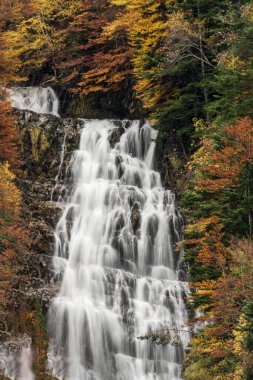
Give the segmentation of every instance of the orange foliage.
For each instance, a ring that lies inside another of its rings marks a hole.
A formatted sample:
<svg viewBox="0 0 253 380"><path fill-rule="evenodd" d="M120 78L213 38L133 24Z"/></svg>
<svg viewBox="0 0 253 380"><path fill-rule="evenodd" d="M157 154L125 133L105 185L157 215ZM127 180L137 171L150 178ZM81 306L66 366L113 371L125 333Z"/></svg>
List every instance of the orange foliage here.
<svg viewBox="0 0 253 380"><path fill-rule="evenodd" d="M20 1L12 0L1 0L0 5L0 87L3 86L7 87L11 82L20 80L19 71L21 67L21 63L20 58L15 49L10 46L10 41L6 41L5 34L4 34L7 29L7 25L9 25L11 20L12 22L19 21L28 12L29 8L27 1L19 0Z"/></svg>
<svg viewBox="0 0 253 380"><path fill-rule="evenodd" d="M16 119L12 112L10 103L6 100L8 93L3 87L8 87L14 82L20 79L19 74L21 63L18 54L7 42L4 34L10 21L14 22L19 20L28 12L29 8L24 0L2 0L0 3L0 308L4 316L6 311L5 307L8 302L7 292L11 289L11 284L16 277L17 269L16 255L21 253L24 249L28 241L28 234L20 225L21 193L16 184L16 174L20 173L20 167L21 163L19 153L18 134L15 127Z"/></svg>
<svg viewBox="0 0 253 380"><path fill-rule="evenodd" d="M221 323L224 319L225 314L228 321L236 321L241 311L241 307L243 300L252 300L253 294L253 245L251 240L244 239L240 241L232 241L229 250L231 259L230 266L230 271L223 276L217 281L217 285L212 297L214 306L213 309L214 320Z"/></svg>
<svg viewBox="0 0 253 380"><path fill-rule="evenodd" d="M75 86L75 91L85 93L115 91L121 90L127 86L127 82L131 73L131 53L128 44L124 28L109 38L103 36L103 32L106 26L113 20L120 11L107 0L98 1L88 0L77 1L77 5L73 8L72 14L68 12L67 25L64 29L59 28L55 31L54 36L56 42L56 53L53 58L55 67L61 70L61 81ZM66 57L66 46L68 49L68 54Z"/></svg>
<svg viewBox="0 0 253 380"><path fill-rule="evenodd" d="M15 173L19 172L19 168L21 164L18 146L18 133L15 124L16 120L15 116L11 114L11 106L8 102L4 101L0 101L0 144L1 148L0 153L0 162L8 161L10 167Z"/></svg>
<svg viewBox="0 0 253 380"><path fill-rule="evenodd" d="M21 195L19 190L16 186L14 182L15 176L9 169L9 163L1 164L0 162L0 211L8 214L8 218L11 220L17 220L19 213L20 209Z"/></svg>
<svg viewBox="0 0 253 380"><path fill-rule="evenodd" d="M213 365L218 367L214 370L219 373L226 361L230 359L235 361L240 355L243 361L250 359L245 356L247 353L243 344L238 344L238 338L243 342L243 332L239 327L243 327L242 307L253 299L253 245L251 240L244 239L242 240L231 240L228 252L230 259L230 263L226 270L221 277L215 280L202 281L194 284L195 291L191 297L193 301L198 300L198 297L209 297L203 299L208 302L198 307L198 311L205 311L198 319L204 324L200 334L193 338L192 342L193 348L190 354L199 358L206 357L211 358ZM240 376L230 377L226 377L221 375L214 378L218 380L225 379L240 379L244 378L241 371Z"/></svg>
<svg viewBox="0 0 253 380"><path fill-rule="evenodd" d="M219 222L219 218L215 216L209 218L203 219L194 224L187 227L186 232L189 233L195 232L196 233L200 233L201 237L198 238L185 240L184 243L187 246L193 246L197 247L197 251L196 262L205 266L210 266L214 268L220 268L224 267L229 257L228 250L223 243L223 238L224 234L222 231L224 226Z"/></svg>
<svg viewBox="0 0 253 380"><path fill-rule="evenodd" d="M200 191L215 192L228 187L233 187L238 186L237 179L243 167L248 163L253 163L253 123L251 119L246 117L240 120L239 120L233 125L224 127L224 136L221 140L222 149L216 149L214 145L214 141L206 138L203 139L201 148L196 153L194 157L193 167L196 175L195 182L195 188Z"/></svg>
<svg viewBox="0 0 253 380"><path fill-rule="evenodd" d="M195 299L204 294L209 295L210 299L209 306L212 305L212 310L208 313L204 314L201 319L212 323L212 336L219 338L222 338L224 335L231 334L235 324L238 320L241 310L241 306L243 302L252 300L253 294L253 246L252 241L244 239L240 241L232 241L230 247L227 249L230 260L229 270L225 271L219 279L211 281L203 281L193 284L197 290L193 297Z"/></svg>
<svg viewBox="0 0 253 380"><path fill-rule="evenodd" d="M107 92L108 90L119 91L122 89L122 83L127 79L130 74L130 63L131 53L123 45L122 47L114 49L113 53L106 53L100 52L95 54L92 60L90 60L89 67L89 71L83 75L82 79L79 83L79 86L83 88L83 92L87 94L93 92L101 91L102 92Z"/></svg>

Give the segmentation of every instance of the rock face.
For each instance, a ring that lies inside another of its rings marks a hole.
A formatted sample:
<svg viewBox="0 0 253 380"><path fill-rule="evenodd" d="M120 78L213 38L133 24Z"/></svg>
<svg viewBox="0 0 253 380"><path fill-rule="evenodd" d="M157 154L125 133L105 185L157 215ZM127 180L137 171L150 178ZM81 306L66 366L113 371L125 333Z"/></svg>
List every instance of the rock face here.
<svg viewBox="0 0 253 380"><path fill-rule="evenodd" d="M189 147L190 143L187 141L183 141L183 138L177 136L176 131L165 132L159 131L157 137L156 146L155 168L160 174L165 188L168 188L175 193L178 198L185 189L187 182L189 179L189 173L187 169L187 165L189 152Z"/></svg>
<svg viewBox="0 0 253 380"><path fill-rule="evenodd" d="M24 167L27 177L34 179L54 180L58 172L61 160L61 155L63 142L65 146L65 156L64 163L68 164L68 159L78 143L80 130L83 123L81 119L62 119L52 115L39 114L27 111L16 111L18 119L18 123L17 125L19 132L23 158L24 162Z"/></svg>
<svg viewBox="0 0 253 380"><path fill-rule="evenodd" d="M37 314L36 304L42 306L42 314L46 315L51 300L57 292L59 287L54 275L52 260L54 249L54 230L62 211L62 205L61 200L69 189L64 179L73 152L78 145L82 120L78 119L61 119L55 116L39 114L33 112L16 110L17 126L19 133L22 158L22 174L17 178L18 186L22 192L22 223L29 235L29 245L25 252L17 252L16 275L12 282L11 288L8 289L8 296L6 300L5 311L0 317L0 363L1 365L1 355L11 361L21 350L24 331L29 335L33 327L24 325L23 316L31 312ZM2 373L7 373L0 365L0 378ZM42 379L49 379L44 372Z"/></svg>
<svg viewBox="0 0 253 380"><path fill-rule="evenodd" d="M53 295L57 292L58 286L54 280L52 264L52 257L54 249L54 230L62 210L62 205L60 201L67 191L66 183L63 179L73 152L78 144L82 120L78 119L63 119L50 115L44 115L26 111L15 111L17 118L17 127L19 132L23 166L23 173L18 179L18 184L22 192L22 217L24 224L28 231L30 239L30 243L27 253L20 258L20 277L12 292L12 307L19 309L20 304L33 304L36 299L40 299L45 312Z"/></svg>

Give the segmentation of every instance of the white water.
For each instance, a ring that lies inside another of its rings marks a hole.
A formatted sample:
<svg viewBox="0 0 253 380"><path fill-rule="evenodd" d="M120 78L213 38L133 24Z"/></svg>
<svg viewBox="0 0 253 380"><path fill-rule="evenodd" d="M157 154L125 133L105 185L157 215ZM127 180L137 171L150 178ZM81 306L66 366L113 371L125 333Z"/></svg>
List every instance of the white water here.
<svg viewBox="0 0 253 380"><path fill-rule="evenodd" d="M67 132L65 131L63 140L61 150L60 159L60 163L57 174L55 177L55 185L52 190L50 200L53 201L54 194L57 189L59 193L59 185L58 183L64 161L65 155L66 146L66 142ZM59 197L58 202L59 202L62 200L61 197ZM65 187L63 184L62 188L64 189Z"/></svg>
<svg viewBox="0 0 253 380"><path fill-rule="evenodd" d="M61 289L57 297L53 300L49 314L49 331L51 339L51 345L48 355L48 366L50 374L62 379L83 380L181 380L181 365L189 337L187 330L187 314L182 295L188 292L187 284L178 280L178 269L179 259L173 252L173 246L180 238L180 220L175 205L174 195L162 187L160 175L152 169L155 144L151 141L156 135L147 123L141 129L138 121L132 122L122 135L119 142L114 146L110 146L110 136L119 124L109 120L99 121L85 121L79 148L73 156L72 170L74 185L73 193L66 204L64 212L57 226L55 234L55 252L54 263L56 272L62 275ZM139 337L165 328L169 330L172 341L179 344L156 345L149 340L140 340Z"/></svg>
<svg viewBox="0 0 253 380"><path fill-rule="evenodd" d="M14 342L14 345L9 342L9 347L2 345L0 348L0 372L7 378L13 380L17 379L18 380L34 380L35 378L33 373L32 368L33 355L31 347L31 339L25 335L20 341ZM20 345L20 348L15 347L15 345ZM13 345L14 347L11 351L10 347Z"/></svg>
<svg viewBox="0 0 253 380"><path fill-rule="evenodd" d="M23 347L21 352L19 360L20 366L18 379L21 380L34 380L35 378L34 373L33 375L32 367L33 357L31 347L31 341L28 346L29 347Z"/></svg>
<svg viewBox="0 0 253 380"><path fill-rule="evenodd" d="M59 117L58 110L59 112L59 101L54 91L51 87L14 87L9 91L11 100L13 107L23 110L29 110L37 113L48 114L52 114Z"/></svg>

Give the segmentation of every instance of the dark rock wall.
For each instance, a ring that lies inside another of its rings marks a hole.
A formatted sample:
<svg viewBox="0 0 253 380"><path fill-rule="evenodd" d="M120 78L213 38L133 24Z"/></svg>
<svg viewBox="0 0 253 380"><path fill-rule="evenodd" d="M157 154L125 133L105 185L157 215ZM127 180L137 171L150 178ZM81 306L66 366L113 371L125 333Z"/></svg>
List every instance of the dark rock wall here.
<svg viewBox="0 0 253 380"><path fill-rule="evenodd" d="M46 333L46 314L51 300L60 288L55 276L52 263L52 256L54 252L54 230L62 211L61 197L70 191L71 180L66 182L65 173L73 153L78 144L83 121L79 119L61 119L54 116L38 114L32 112L15 110L19 135L22 160L22 172L17 179L17 184L22 192L22 209L21 218L22 224L29 234L29 243L24 252L16 252L15 276L9 289L4 312L0 319L4 329L0 331L0 350L4 351L6 357L18 357L26 337L32 337L32 348L35 354L34 371L38 380L53 380L46 373L47 338ZM64 160L61 159L64 140ZM0 380L4 378L0 372Z"/></svg>
<svg viewBox="0 0 253 380"><path fill-rule="evenodd" d="M160 172L162 179L163 184L165 188L169 189L175 193L178 200L179 196L185 189L189 175L187 168L187 163L189 158L188 155L189 154L183 144L182 139L177 137L176 133L166 133L159 131L157 136L155 158L155 169Z"/></svg>
<svg viewBox="0 0 253 380"><path fill-rule="evenodd" d="M15 306L18 310L21 304L33 305L36 299L40 299L45 312L49 305L50 300L58 288L57 283L54 279L52 264L52 257L54 249L54 229L62 211L62 206L59 197L67 191L63 177L73 152L78 145L82 121L77 119L62 119L49 115L42 115L27 111L16 111L17 120L17 127L19 132L23 166L23 172L17 180L19 187L22 191L22 222L28 231L30 242L26 254L19 258L20 266L19 281L11 291ZM64 159L62 163L61 171L59 173L64 138L65 144Z"/></svg>

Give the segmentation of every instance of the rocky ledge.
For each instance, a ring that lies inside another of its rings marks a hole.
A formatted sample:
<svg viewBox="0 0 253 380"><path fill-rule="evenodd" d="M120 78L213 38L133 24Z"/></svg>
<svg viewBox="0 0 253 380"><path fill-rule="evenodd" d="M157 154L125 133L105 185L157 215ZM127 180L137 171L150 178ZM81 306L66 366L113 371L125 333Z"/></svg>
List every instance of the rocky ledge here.
<svg viewBox="0 0 253 380"><path fill-rule="evenodd" d="M54 280L52 264L52 257L54 250L54 229L62 211L62 198L68 190L64 179L66 170L73 152L78 145L80 133L83 123L82 119L62 119L52 115L37 114L29 111L15 111L17 118L17 126L19 133L22 156L22 174L18 179L18 184L22 192L22 218L29 234L30 243L27 252L22 258L20 273L20 280L13 294L17 300L16 308L21 301L31 303L37 298L41 299L46 312L50 300L56 292L58 287Z"/></svg>
<svg viewBox="0 0 253 380"><path fill-rule="evenodd" d="M57 292L59 287L54 275L52 260L54 249L54 229L62 211L63 204L60 197L69 189L64 180L66 168L69 164L73 152L78 145L80 133L83 123L81 119L63 119L50 115L37 114L32 112L15 110L20 142L22 158L22 172L17 179L18 185L22 192L22 225L27 231L29 238L29 244L24 252L18 252L16 256L15 269L15 276L8 291L3 311L0 316L0 363L3 358L12 360L14 353L20 351L20 346L23 346L23 334L31 335L36 333L33 324L33 318L37 318L36 325L42 323L40 331L46 331L41 315L45 316L51 300ZM7 363L4 369L0 366L0 379L1 372L6 374Z"/></svg>

